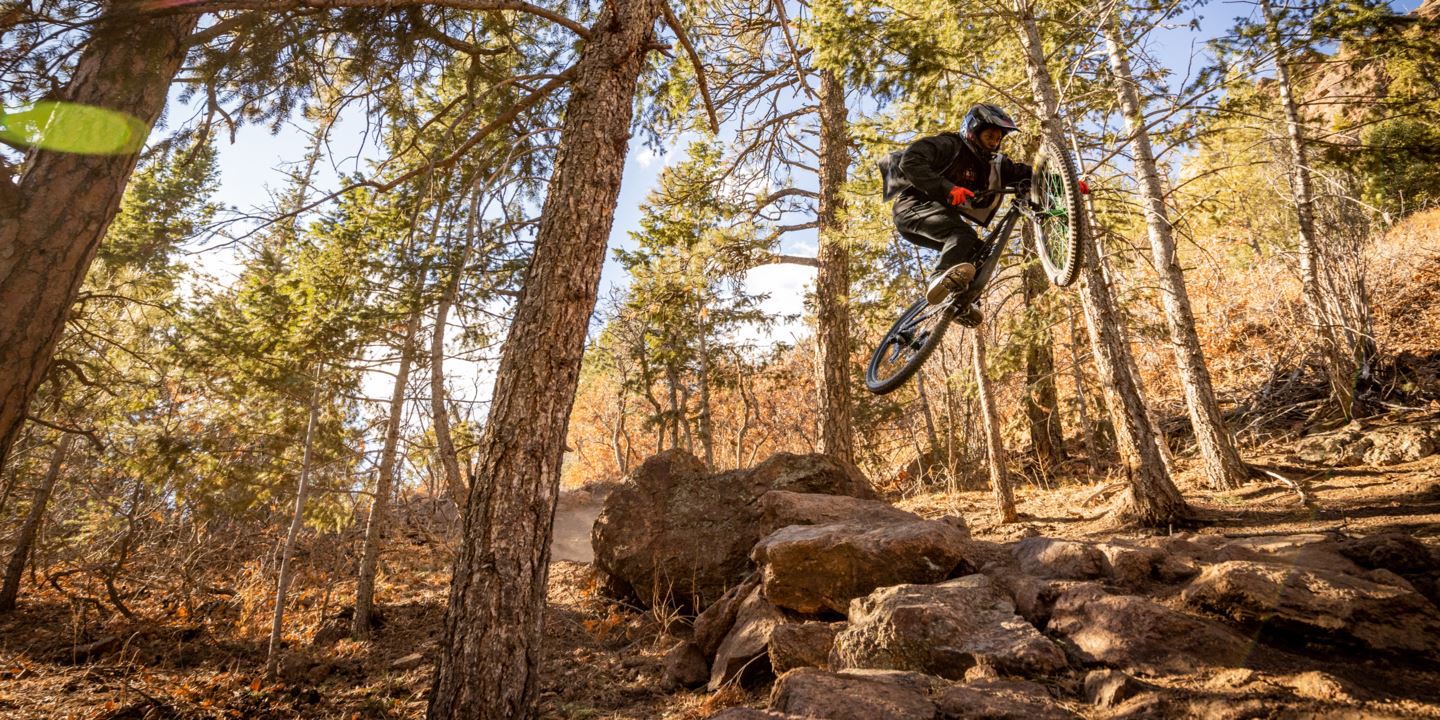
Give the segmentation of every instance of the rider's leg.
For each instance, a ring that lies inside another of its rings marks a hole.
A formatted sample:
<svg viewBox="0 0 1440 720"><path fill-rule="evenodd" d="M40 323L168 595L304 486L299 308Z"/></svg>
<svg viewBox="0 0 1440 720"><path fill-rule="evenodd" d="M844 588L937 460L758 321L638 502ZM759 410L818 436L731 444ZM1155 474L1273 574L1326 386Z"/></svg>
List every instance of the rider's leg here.
<svg viewBox="0 0 1440 720"><path fill-rule="evenodd" d="M940 250L940 254L928 284L926 296L932 303L942 302L954 292L968 286L975 276L974 255L979 246L979 238L972 226L955 209L935 203L928 203L923 206L910 208L895 215L895 222L902 235L912 242Z"/></svg>

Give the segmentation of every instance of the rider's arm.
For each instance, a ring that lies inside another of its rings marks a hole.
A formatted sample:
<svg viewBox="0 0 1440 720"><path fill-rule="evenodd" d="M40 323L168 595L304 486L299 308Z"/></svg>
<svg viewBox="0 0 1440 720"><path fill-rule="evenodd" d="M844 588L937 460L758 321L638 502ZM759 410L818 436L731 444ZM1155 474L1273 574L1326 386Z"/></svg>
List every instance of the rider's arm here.
<svg viewBox="0 0 1440 720"><path fill-rule="evenodd" d="M937 135L920 139L909 146L903 154L899 166L900 170L913 186L930 199L948 205L951 191L956 185L941 175L954 159L958 149L959 140L949 135Z"/></svg>
<svg viewBox="0 0 1440 720"><path fill-rule="evenodd" d="M1001 168L1001 180L1004 185L1012 185L1023 180L1027 180L1031 178L1032 174L1032 168L1027 164L1013 162L1007 157L1004 161Z"/></svg>

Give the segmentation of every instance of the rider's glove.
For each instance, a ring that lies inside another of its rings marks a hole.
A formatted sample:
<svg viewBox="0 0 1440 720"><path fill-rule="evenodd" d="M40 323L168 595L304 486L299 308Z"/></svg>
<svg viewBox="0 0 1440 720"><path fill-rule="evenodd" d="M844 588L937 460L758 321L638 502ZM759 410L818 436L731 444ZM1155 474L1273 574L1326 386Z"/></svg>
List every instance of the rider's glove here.
<svg viewBox="0 0 1440 720"><path fill-rule="evenodd" d="M1078 182L1078 187L1081 194L1086 195L1090 194L1090 190L1087 183L1081 178Z"/></svg>
<svg viewBox="0 0 1440 720"><path fill-rule="evenodd" d="M971 200L975 196L974 192L964 187L956 186L950 192L949 199L951 206L958 206L963 205Z"/></svg>

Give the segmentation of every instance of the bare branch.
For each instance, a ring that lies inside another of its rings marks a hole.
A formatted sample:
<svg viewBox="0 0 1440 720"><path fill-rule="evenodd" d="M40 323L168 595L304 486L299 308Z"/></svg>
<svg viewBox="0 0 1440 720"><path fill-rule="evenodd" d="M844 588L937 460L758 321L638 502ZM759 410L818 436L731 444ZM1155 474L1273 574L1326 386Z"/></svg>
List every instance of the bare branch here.
<svg viewBox="0 0 1440 720"><path fill-rule="evenodd" d="M720 131L718 117L711 96L705 72L699 57L688 37L674 13L669 1L661 3L665 21L676 34L678 40L686 52L694 70L697 82L713 133L718 134Z"/></svg>

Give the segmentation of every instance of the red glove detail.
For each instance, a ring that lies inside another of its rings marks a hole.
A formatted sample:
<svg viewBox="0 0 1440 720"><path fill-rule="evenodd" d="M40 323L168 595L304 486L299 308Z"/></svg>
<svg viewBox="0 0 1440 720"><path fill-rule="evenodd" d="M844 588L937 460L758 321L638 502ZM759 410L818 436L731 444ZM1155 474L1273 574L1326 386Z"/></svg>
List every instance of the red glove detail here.
<svg viewBox="0 0 1440 720"><path fill-rule="evenodd" d="M1087 183L1081 178L1078 182L1078 187L1081 194L1086 195L1091 194Z"/></svg>
<svg viewBox="0 0 1440 720"><path fill-rule="evenodd" d="M949 201L952 206L960 206L970 201L975 195L973 191L963 187L955 186L950 192Z"/></svg>

